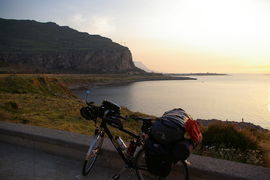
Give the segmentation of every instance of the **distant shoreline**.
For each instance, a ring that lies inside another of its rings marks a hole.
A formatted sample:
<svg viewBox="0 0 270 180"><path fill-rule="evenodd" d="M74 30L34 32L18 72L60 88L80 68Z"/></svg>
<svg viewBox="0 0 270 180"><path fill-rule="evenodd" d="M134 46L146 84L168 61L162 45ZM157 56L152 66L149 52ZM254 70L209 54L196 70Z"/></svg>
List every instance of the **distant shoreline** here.
<svg viewBox="0 0 270 180"><path fill-rule="evenodd" d="M69 89L72 90L85 90L90 88L94 88L110 86L118 86L136 82L149 81L157 81L176 80L197 80L197 78L187 77L177 77L158 75L160 76L127 76L124 78L114 78L103 81L101 80L92 82L88 82L74 81L73 83L69 84L68 85Z"/></svg>
<svg viewBox="0 0 270 180"><path fill-rule="evenodd" d="M226 76L230 74L218 73L166 73L166 75L171 75L176 76L174 75L181 76Z"/></svg>
<svg viewBox="0 0 270 180"><path fill-rule="evenodd" d="M117 86L126 84L131 83L145 81L153 81L174 80L197 80L197 78L189 77L183 77L185 76L178 77L160 74L154 73L147 73L145 74L0 74L0 77L14 76L27 77L42 77L55 78L66 85L70 90L86 90L90 88L102 87L107 86Z"/></svg>

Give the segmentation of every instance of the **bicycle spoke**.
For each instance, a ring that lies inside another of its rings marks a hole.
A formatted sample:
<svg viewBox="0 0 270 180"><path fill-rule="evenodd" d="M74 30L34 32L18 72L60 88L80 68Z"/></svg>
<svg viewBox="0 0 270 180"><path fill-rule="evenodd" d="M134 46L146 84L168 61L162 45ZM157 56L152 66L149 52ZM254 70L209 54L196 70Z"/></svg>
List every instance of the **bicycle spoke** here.
<svg viewBox="0 0 270 180"><path fill-rule="evenodd" d="M94 136L89 148L88 152L86 156L83 168L82 173L84 176L88 175L92 168L97 158L97 156L101 149L101 147L103 143L103 137L99 136L101 135L98 135Z"/></svg>

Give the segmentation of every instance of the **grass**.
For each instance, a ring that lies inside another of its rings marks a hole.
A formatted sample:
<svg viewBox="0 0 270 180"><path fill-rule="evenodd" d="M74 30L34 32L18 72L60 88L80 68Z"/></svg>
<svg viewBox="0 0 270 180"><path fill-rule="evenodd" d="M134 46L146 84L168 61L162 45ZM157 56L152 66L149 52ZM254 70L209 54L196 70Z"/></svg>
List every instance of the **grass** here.
<svg viewBox="0 0 270 180"><path fill-rule="evenodd" d="M255 133L258 140L258 144L262 152L262 156L264 164L264 166L270 168L270 132L268 131L269 132L254 131L254 133Z"/></svg>
<svg viewBox="0 0 270 180"><path fill-rule="evenodd" d="M247 129L249 128L241 129L233 125L222 123L215 123L205 127L201 127L202 135L203 133L203 138L202 142L200 146L196 151L197 154L235 161L252 164L269 167L270 158L269 153L270 148L269 147L270 136L269 131L267 132L262 131L255 129Z"/></svg>
<svg viewBox="0 0 270 180"><path fill-rule="evenodd" d="M37 94L22 94L0 93L0 118L2 121L6 121L26 124L62 130L65 130L78 133L88 134L87 126L91 126L89 122L84 120L80 117L79 110L82 105L82 103L76 99L71 97L71 98L54 97ZM13 108L10 104L16 104L17 108Z"/></svg>
<svg viewBox="0 0 270 180"><path fill-rule="evenodd" d="M232 125L220 123L216 123L218 124L213 124L209 126L206 130L203 131L203 139L202 144L209 146L223 146L226 148L236 148L242 150L253 149L257 149L257 144L256 137L250 133L246 130L241 130Z"/></svg>
<svg viewBox="0 0 270 180"><path fill-rule="evenodd" d="M31 125L68 131L76 133L87 134L92 134L95 128L93 122L85 120L80 116L79 110L84 104L67 89L62 77L66 78L69 76L37 75L32 75L0 75L0 120L9 122L26 124ZM130 119L122 123L127 129L135 132L139 132L140 123ZM147 116L138 112L132 112L125 108L122 108L121 112L123 116ZM114 129L112 129L113 133L124 136L124 134L118 132ZM94 78L97 82L98 77ZM124 139L128 139L128 137L124 137ZM71 76L74 78L78 76Z"/></svg>
<svg viewBox="0 0 270 180"><path fill-rule="evenodd" d="M9 76L0 77L0 119L3 121L7 121L16 123L20 123L43 127L69 131L77 133L89 134L89 129L93 131L93 125L89 122L84 120L80 117L79 110L83 103L74 96L61 82L54 78L50 78L45 76L22 76L13 75Z"/></svg>

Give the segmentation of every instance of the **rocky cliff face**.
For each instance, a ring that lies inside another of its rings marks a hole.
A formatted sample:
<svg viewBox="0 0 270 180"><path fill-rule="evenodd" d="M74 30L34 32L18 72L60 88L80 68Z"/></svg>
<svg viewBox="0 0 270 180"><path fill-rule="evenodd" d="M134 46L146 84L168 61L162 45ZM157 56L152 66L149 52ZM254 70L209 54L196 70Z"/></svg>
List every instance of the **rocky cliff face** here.
<svg viewBox="0 0 270 180"><path fill-rule="evenodd" d="M0 53L0 62L2 67L12 67L16 69L20 72L31 73L96 73L120 73L132 71L133 72L140 72L140 70L135 67L133 63L131 53L126 47L122 49L114 50L103 49L93 50L73 50L62 52L53 52L31 53L22 53L18 52L8 53Z"/></svg>
<svg viewBox="0 0 270 180"><path fill-rule="evenodd" d="M144 71L136 68L132 60L132 56L129 49L111 41L110 39L95 35L91 35L79 32L68 27L63 27L59 26L54 23L41 23L33 21L24 21L0 19L0 67L5 68L11 67L19 72L32 73L104 73L142 72Z"/></svg>

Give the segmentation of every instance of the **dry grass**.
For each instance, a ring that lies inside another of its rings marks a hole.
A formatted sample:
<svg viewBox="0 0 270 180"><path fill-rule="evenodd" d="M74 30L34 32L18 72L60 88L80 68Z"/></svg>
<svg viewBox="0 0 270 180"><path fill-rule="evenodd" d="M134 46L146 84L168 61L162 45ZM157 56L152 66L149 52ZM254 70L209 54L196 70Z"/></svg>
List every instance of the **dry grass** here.
<svg viewBox="0 0 270 180"><path fill-rule="evenodd" d="M6 75L0 74L0 120L5 121L25 124L67 131L84 134L92 134L94 131L94 123L83 119L80 115L80 109L84 104L71 93L65 86L65 85L61 79L63 77L81 78L82 75L57 75L55 79L55 75L34 75L30 74L20 75ZM140 123L129 119L123 123L125 128L136 133L140 131ZM122 108L121 112L123 116L147 116L138 112L132 112L125 108ZM112 127L112 132L117 135L121 135L125 139L129 139L125 134L121 133Z"/></svg>
<svg viewBox="0 0 270 180"><path fill-rule="evenodd" d="M35 75L0 75L0 113L1 121L7 121L16 123L20 123L62 130L78 133L89 134L93 127L92 123L84 120L80 117L79 110L83 105L81 101L75 98L75 97L64 85L56 79L45 76Z"/></svg>
<svg viewBox="0 0 270 180"><path fill-rule="evenodd" d="M202 155L218 158L247 163L269 167L270 157L269 146L270 148L270 135L269 131L263 131L255 129L251 129L247 128L243 129L237 128L236 126L224 123L214 123L206 127L200 126L203 136L203 140L201 146L197 149L196 153Z"/></svg>
<svg viewBox="0 0 270 180"><path fill-rule="evenodd" d="M259 146L262 151L263 155L264 166L270 168L270 133L269 131L267 132L256 132L259 142Z"/></svg>
<svg viewBox="0 0 270 180"><path fill-rule="evenodd" d="M37 94L36 95L30 94L20 94L0 93L0 116L2 121L7 121L16 123L20 123L37 126L56 129L85 134L89 134L92 129L94 128L92 123L88 121L84 120L80 117L79 111L83 104L78 100L74 98L68 98L45 96ZM17 110L13 110L7 107L7 103L11 102L15 103L19 106Z"/></svg>

